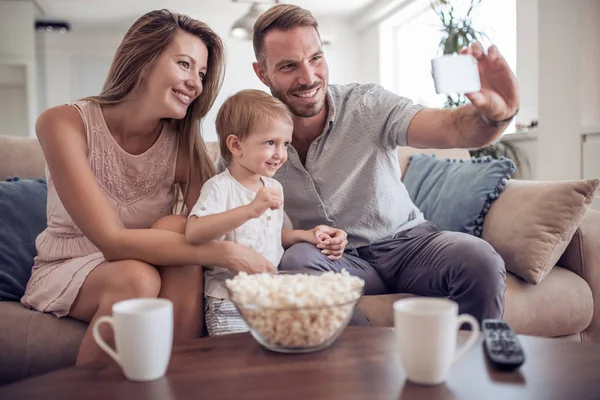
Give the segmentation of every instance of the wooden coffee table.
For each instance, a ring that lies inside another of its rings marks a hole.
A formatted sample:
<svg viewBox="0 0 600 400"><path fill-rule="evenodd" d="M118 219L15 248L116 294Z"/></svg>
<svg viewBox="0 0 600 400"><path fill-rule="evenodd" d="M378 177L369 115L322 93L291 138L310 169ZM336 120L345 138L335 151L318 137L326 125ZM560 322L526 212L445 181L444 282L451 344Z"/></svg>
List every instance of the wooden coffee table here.
<svg viewBox="0 0 600 400"><path fill-rule="evenodd" d="M73 367L33 378L0 388L0 399L161 399L370 399L556 399L579 400L600 398L600 344L587 344L560 342L554 340L520 336L527 360L517 372L497 372L489 366L484 356L481 342L453 367L446 383L432 387L415 385L406 380L397 356L393 330L389 328L349 327L330 348L317 353L293 355L275 353L265 350L248 334L240 334L195 340L186 345L176 347L166 376L159 380L147 383L137 383L126 381L117 365Z"/></svg>

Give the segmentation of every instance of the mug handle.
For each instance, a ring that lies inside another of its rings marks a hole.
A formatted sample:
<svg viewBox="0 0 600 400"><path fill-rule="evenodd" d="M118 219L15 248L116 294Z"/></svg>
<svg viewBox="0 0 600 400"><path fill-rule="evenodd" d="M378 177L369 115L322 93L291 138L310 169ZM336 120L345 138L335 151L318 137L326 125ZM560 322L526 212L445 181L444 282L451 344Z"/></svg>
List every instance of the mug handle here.
<svg viewBox="0 0 600 400"><path fill-rule="evenodd" d="M459 359L463 357L470 348L474 345L478 338L480 333L479 324L476 319L472 316L468 314L462 314L458 316L457 323L457 329L459 329L463 323L468 323L471 327L471 333L467 341L461 348L456 351L452 364L456 363Z"/></svg>
<svg viewBox="0 0 600 400"><path fill-rule="evenodd" d="M104 322L110 324L114 333L114 321L112 317L108 316L102 316L96 320L93 326L93 330L92 331L94 339L100 348L106 352L118 365L122 367L121 363L120 358L116 352L103 340L99 332L99 326Z"/></svg>

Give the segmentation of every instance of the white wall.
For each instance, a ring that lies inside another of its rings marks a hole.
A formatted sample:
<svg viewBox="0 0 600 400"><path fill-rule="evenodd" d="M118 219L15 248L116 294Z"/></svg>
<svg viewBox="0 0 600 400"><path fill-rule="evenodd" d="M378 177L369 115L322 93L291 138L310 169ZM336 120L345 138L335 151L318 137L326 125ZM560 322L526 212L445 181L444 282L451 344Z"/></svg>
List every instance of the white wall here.
<svg viewBox="0 0 600 400"><path fill-rule="evenodd" d="M595 131L592 133L600 133L600 45L599 41L600 37L600 0L581 0L584 4L581 15L580 49L581 55L580 76L582 77L580 82L581 122L584 131Z"/></svg>
<svg viewBox="0 0 600 400"><path fill-rule="evenodd" d="M8 1L0 1L0 54L2 57L23 58L30 58L34 57L35 48L34 47L34 7L32 2L24 1Z"/></svg>
<svg viewBox="0 0 600 400"><path fill-rule="evenodd" d="M517 24L517 58L516 73L520 91L521 101L521 105L519 113L516 118L517 123L525 125L529 125L533 120L539 119L538 100L539 39L538 30L538 0L517 0L516 4Z"/></svg>
<svg viewBox="0 0 600 400"><path fill-rule="evenodd" d="M540 79L539 75L540 61L540 45L547 49L558 49L558 54L571 49L574 45L579 47L580 70L578 74L580 103L581 103L581 126L584 131L595 130L600 126L600 47L597 42L600 35L600 0L577 0L573 2L560 1L555 3L536 0L517 0L517 75L520 87L521 101L521 108L516 121L523 123L528 123L539 118L539 91ZM560 13L558 7L565 7L566 12L578 7L577 25L573 27L567 27L562 19L557 20L557 26L548 26L548 32L540 33L538 9L545 13L554 11ZM571 37L572 41L563 49L547 35L554 31L558 36ZM544 85L552 85L552 79L544 80Z"/></svg>
<svg viewBox="0 0 600 400"><path fill-rule="evenodd" d="M34 11L33 3L21 1L0 1L0 134L22 136L27 136L32 134L37 105L35 93L36 88L35 79Z"/></svg>
<svg viewBox="0 0 600 400"><path fill-rule="evenodd" d="M600 130L595 134L587 135L584 137L583 156L583 178L589 178L600 177ZM597 195L591 206L592 208L600 211L600 195Z"/></svg>
<svg viewBox="0 0 600 400"><path fill-rule="evenodd" d="M38 68L45 72L38 75L42 81L38 85L44 89L41 94L45 95L43 109L67 103L82 97L99 93L106 77L111 60L124 33L124 30L112 33L98 34L89 34L75 30L71 33L65 34L40 32L36 35L38 54Z"/></svg>
<svg viewBox="0 0 600 400"><path fill-rule="evenodd" d="M44 55L37 65L46 69L43 76L45 91L45 108L71 101L86 95L98 93L101 89L114 53L128 26L113 27L105 33L98 32L97 27L92 34L75 26L71 32L65 35L43 33L38 35L39 43L38 48ZM203 125L203 134L206 141L216 140L216 133L214 123L218 109L225 98L240 90L250 88L268 90L255 75L251 65L255 58L253 52L251 41L240 41L229 37L229 29L232 22L231 14L216 13L205 13L202 17L224 40L227 51L227 71L222 89L213 108L208 114ZM326 56L330 66L330 82L335 83L346 83L360 81L360 64L359 51L356 45L357 37L351 26L343 21L335 19L320 19L321 31L333 42L325 47Z"/></svg>
<svg viewBox="0 0 600 400"><path fill-rule="evenodd" d="M596 140L583 141L582 133L600 133L600 48L596 39L600 36L600 0L581 0L570 2L555 0L517 0L518 36L517 74L520 85L522 101L519 122L528 122L534 118L539 120L538 134L536 139L518 143L526 153L531 154L534 164L531 178L552 180L573 179L600 175L599 165L590 158L598 158Z"/></svg>
<svg viewBox="0 0 600 400"><path fill-rule="evenodd" d="M17 85L11 84L4 84L0 83L0 135L21 136L28 136L29 129L27 115L27 98L24 84Z"/></svg>
<svg viewBox="0 0 600 400"><path fill-rule="evenodd" d="M325 40L329 40L332 42L325 45L324 50L330 70L330 83L335 84L345 84L361 82L361 65L365 57L361 53L358 45L359 37L352 25L344 20L331 18L323 18L319 20L321 36Z"/></svg>
<svg viewBox="0 0 600 400"><path fill-rule="evenodd" d="M360 79L362 83L381 83L380 63L379 61L381 57L380 53L381 51L380 36L380 28L377 26L373 26L359 34L359 50L361 55L361 59L359 65L359 69Z"/></svg>
<svg viewBox="0 0 600 400"><path fill-rule="evenodd" d="M538 157L538 178L545 180L558 180L579 179L581 175L581 118L580 95L581 81L580 20L580 15L585 9L581 7L582 2L565 2L561 0L546 0L538 4L539 32L539 96L538 100L539 116Z"/></svg>

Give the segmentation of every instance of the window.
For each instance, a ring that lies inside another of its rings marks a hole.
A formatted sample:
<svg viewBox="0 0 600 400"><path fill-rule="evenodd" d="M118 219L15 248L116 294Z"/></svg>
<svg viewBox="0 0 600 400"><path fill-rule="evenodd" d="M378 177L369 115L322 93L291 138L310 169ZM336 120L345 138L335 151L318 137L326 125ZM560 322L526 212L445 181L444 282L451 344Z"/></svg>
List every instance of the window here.
<svg viewBox="0 0 600 400"><path fill-rule="evenodd" d="M388 65L386 72L382 73L382 85L400 95L410 98L415 102L431 107L443 107L446 99L444 95L436 94L431 73L431 59L440 56L442 52L439 47L442 25L438 17L431 7L429 0L405 0L406 6L384 21L381 26L382 30L383 49L391 47L392 51L382 51L382 64ZM488 38L482 42L485 48L492 44L496 45L507 61L512 70L516 72L516 0L483 0L472 12L474 28L486 34ZM458 6L468 7L470 0L454 0Z"/></svg>

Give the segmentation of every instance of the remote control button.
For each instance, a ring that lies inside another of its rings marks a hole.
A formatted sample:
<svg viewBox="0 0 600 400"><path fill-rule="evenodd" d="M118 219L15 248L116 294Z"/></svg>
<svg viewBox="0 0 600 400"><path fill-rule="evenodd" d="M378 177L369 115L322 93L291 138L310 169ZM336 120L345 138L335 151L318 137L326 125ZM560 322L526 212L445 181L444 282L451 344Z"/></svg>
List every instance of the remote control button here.
<svg viewBox="0 0 600 400"><path fill-rule="evenodd" d="M494 367L503 370L513 370L523 364L525 357L524 353L517 336L505 321L493 320L484 320L482 324L482 329L484 337L485 349L489 360Z"/></svg>

